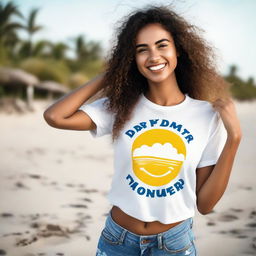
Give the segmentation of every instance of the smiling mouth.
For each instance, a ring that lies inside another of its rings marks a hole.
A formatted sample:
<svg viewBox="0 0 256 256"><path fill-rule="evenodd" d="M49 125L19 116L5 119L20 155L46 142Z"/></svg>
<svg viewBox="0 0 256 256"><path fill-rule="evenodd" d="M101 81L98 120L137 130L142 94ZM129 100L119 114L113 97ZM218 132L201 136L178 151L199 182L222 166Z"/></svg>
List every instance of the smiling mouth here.
<svg viewBox="0 0 256 256"><path fill-rule="evenodd" d="M171 171L170 170L165 173L161 175L156 175L152 174L145 169L146 168L141 167L140 170L153 177L158 177L156 178L160 177L158 178L163 177L171 173ZM169 167L169 168L174 169L173 167Z"/></svg>
<svg viewBox="0 0 256 256"><path fill-rule="evenodd" d="M164 69L167 63L162 63L162 64L146 67L151 71L158 71Z"/></svg>

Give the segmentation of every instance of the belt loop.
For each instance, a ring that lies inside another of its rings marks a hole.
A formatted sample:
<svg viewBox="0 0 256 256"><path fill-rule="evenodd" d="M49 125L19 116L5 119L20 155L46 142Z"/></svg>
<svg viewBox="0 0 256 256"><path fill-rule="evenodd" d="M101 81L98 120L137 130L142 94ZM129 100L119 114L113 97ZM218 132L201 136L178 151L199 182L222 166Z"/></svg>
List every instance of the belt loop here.
<svg viewBox="0 0 256 256"><path fill-rule="evenodd" d="M119 241L120 239L120 244L122 244L124 240L125 236L127 232L127 230L123 230L123 233L122 231Z"/></svg>
<svg viewBox="0 0 256 256"><path fill-rule="evenodd" d="M163 247L163 246L162 242L163 244L162 233L159 233L157 237L158 239L158 249L162 249Z"/></svg>

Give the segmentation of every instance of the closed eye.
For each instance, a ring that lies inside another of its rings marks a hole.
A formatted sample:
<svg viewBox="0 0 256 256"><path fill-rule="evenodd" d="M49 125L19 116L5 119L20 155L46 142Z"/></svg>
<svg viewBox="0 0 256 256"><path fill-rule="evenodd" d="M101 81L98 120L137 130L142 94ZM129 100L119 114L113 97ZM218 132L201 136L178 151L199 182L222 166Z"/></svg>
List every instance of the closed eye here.
<svg viewBox="0 0 256 256"><path fill-rule="evenodd" d="M143 48L141 50L140 48L137 52L139 53L147 50Z"/></svg>
<svg viewBox="0 0 256 256"><path fill-rule="evenodd" d="M158 46L160 47L165 47L169 46L165 44L161 44L161 45Z"/></svg>
<svg viewBox="0 0 256 256"><path fill-rule="evenodd" d="M146 48L141 48L136 52L139 53L143 52L147 50ZM161 44L160 43L159 48L163 48L169 46L166 44Z"/></svg>

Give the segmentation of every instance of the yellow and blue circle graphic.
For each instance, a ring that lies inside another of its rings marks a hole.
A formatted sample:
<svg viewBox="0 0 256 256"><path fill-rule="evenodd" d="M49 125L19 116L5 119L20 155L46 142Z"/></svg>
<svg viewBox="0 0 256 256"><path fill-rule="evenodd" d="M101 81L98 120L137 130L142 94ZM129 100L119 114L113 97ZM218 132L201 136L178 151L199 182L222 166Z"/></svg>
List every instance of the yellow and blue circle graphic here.
<svg viewBox="0 0 256 256"><path fill-rule="evenodd" d="M132 148L132 162L134 174L142 181L147 184L153 186L161 186L167 184L175 178L179 173L183 163L186 158L186 148L184 143L180 136L173 132L165 129L152 129L143 133L136 138L133 143Z"/></svg>

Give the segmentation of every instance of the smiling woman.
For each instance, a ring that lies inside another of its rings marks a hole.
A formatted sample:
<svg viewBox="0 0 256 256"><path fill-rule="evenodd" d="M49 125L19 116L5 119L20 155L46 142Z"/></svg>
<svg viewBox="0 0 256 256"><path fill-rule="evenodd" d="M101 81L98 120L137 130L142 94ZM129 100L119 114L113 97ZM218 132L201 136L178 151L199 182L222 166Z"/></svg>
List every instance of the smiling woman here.
<svg viewBox="0 0 256 256"><path fill-rule="evenodd" d="M205 214L211 211L225 191L234 158L241 136L241 131L232 101L225 98L229 95L227 84L215 69L212 57L212 49L198 33L196 27L190 24L173 11L165 7L151 7L137 10L126 17L118 30L116 44L113 48L104 74L82 86L56 103L44 115L54 127L88 130L94 138L111 134L114 148L114 173L110 191L107 196L112 207L108 215L97 246L97 255L125 255L150 255L154 256L175 255L197 255L194 233L192 229L196 206L200 213ZM87 100L102 88L100 98L88 104ZM214 99L212 105L210 99Z"/></svg>
<svg viewBox="0 0 256 256"><path fill-rule="evenodd" d="M171 35L162 25L157 23L147 25L141 29L137 35L136 40L136 61L138 69L143 76L147 78L150 87L154 88L154 83L160 83L164 81L173 87L178 88L174 71L177 65L177 55L175 45L173 42L173 39ZM160 40L153 41L158 38Z"/></svg>

